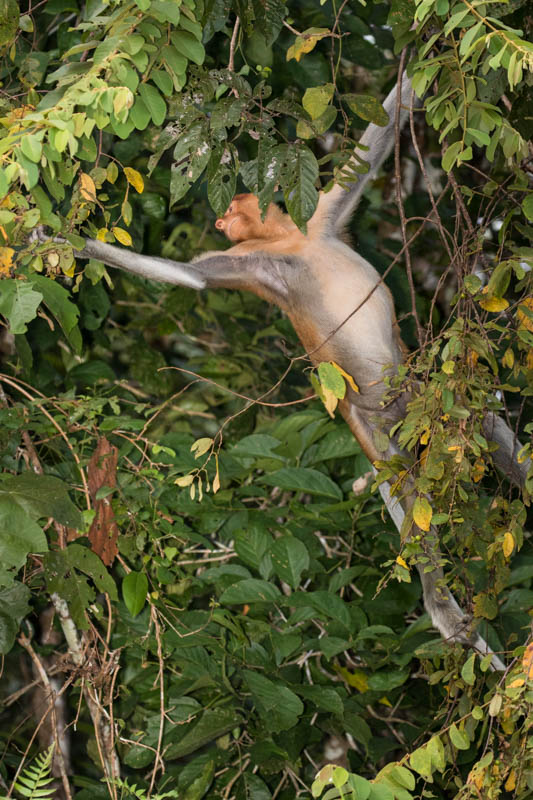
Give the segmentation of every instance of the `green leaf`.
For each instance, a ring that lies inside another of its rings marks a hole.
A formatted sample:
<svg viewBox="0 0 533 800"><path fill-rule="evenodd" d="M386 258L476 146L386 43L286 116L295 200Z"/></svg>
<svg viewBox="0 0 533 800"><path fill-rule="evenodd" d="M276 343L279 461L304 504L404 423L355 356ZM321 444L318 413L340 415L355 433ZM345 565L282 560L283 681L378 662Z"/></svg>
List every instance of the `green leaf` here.
<svg viewBox="0 0 533 800"><path fill-rule="evenodd" d="M234 537L234 544L235 550L239 557L244 563L257 569L259 569L260 564L269 546L271 539L270 535L261 529L253 525L244 530L235 532Z"/></svg>
<svg viewBox="0 0 533 800"><path fill-rule="evenodd" d="M304 108L314 120L321 116L329 105L334 94L335 88L333 84L326 83L319 86L308 88L305 92L302 100L302 104Z"/></svg>
<svg viewBox="0 0 533 800"><path fill-rule="evenodd" d="M187 31L180 30L171 33L171 41L178 52L186 58L198 65L202 65L205 59L205 50L202 44L196 38L193 34Z"/></svg>
<svg viewBox="0 0 533 800"><path fill-rule="evenodd" d="M409 769L399 765L395 765L387 774L391 777L401 786L411 791L414 791L416 784L415 776L413 774Z"/></svg>
<svg viewBox="0 0 533 800"><path fill-rule="evenodd" d="M316 707L324 710L341 717L344 712L344 705L339 695L334 689L323 686L297 685L295 689L299 696L311 701Z"/></svg>
<svg viewBox="0 0 533 800"><path fill-rule="evenodd" d="M133 617L137 616L142 610L146 602L146 597L148 589L148 580L146 574L132 571L123 578L122 585L122 593L126 606Z"/></svg>
<svg viewBox="0 0 533 800"><path fill-rule="evenodd" d="M342 399L344 398L346 391L346 384L344 379L334 365L328 362L321 362L318 366L318 374L321 385L326 389L332 392L337 398Z"/></svg>
<svg viewBox="0 0 533 800"><path fill-rule="evenodd" d="M208 185L208 198L211 205L217 216L221 216L228 207L235 193L236 187L236 176L238 160L232 145L227 145L214 148L209 162L207 171Z"/></svg>
<svg viewBox="0 0 533 800"><path fill-rule="evenodd" d="M33 162L37 163L40 161L42 153L42 141L39 141L36 136L28 133L22 135L21 144L21 149L25 156Z"/></svg>
<svg viewBox="0 0 533 800"><path fill-rule="evenodd" d="M6 279L2 281L2 290L0 294L0 314L3 314L8 320L11 334L21 334L27 332L27 323L33 320L36 316L37 309L43 298L42 294L34 290L31 283L22 280Z"/></svg>
<svg viewBox="0 0 533 800"><path fill-rule="evenodd" d="M195 777L192 781L188 782L186 790L182 795L182 800L200 800L206 793L213 780L215 769L215 761L211 758L204 766L201 773ZM264 783L257 776L251 775L252 778L257 778L258 783ZM269 800L270 796L269 792L265 800Z"/></svg>
<svg viewBox="0 0 533 800"><path fill-rule="evenodd" d="M151 119L151 114L141 97L137 96L134 104L129 113L129 119L134 123L136 130L145 130Z"/></svg>
<svg viewBox="0 0 533 800"><path fill-rule="evenodd" d="M68 495L68 486L58 478L48 475L41 475L28 471L15 476L11 475L0 476L0 501L6 500L15 503L31 517L35 519L46 517L52 517L62 524L74 528L82 528L83 522L81 514Z"/></svg>
<svg viewBox="0 0 533 800"><path fill-rule="evenodd" d="M533 221L533 192L527 195L522 202L522 209L526 217L529 221Z"/></svg>
<svg viewBox="0 0 533 800"><path fill-rule="evenodd" d="M281 594L279 590L275 585L260 579L247 578L232 584L229 588L225 590L220 598L220 603L235 604L246 604L256 602L276 602L281 598Z"/></svg>
<svg viewBox="0 0 533 800"><path fill-rule="evenodd" d="M77 353L81 353L82 346L81 335L77 325L80 312L78 307L70 300L69 292L58 282L44 276L38 275L32 275L31 282L34 287L41 293L44 303L58 321L67 338L74 348Z"/></svg>
<svg viewBox="0 0 533 800"><path fill-rule="evenodd" d="M9 184L4 170L0 168L0 200L4 198L7 193L9 189Z"/></svg>
<svg viewBox="0 0 533 800"><path fill-rule="evenodd" d="M351 628L351 618L345 602L337 595L324 590L317 591L308 593L304 596L308 604L317 610L320 614L338 621L348 630Z"/></svg>
<svg viewBox="0 0 533 800"><path fill-rule="evenodd" d="M394 794L392 790L388 786L384 784L374 783L372 786L371 791L369 796L369 800L394 800Z"/></svg>
<svg viewBox="0 0 533 800"><path fill-rule="evenodd" d="M187 67L188 59L183 55L177 51L175 47L168 45L162 49L162 57L164 61L176 75L185 75Z"/></svg>
<svg viewBox="0 0 533 800"><path fill-rule="evenodd" d="M467 735L464 731L460 731L454 723L449 730L449 735L452 742L455 747L460 750L466 750L470 748L470 741Z"/></svg>
<svg viewBox="0 0 533 800"><path fill-rule="evenodd" d="M353 789L356 800L367 800L370 796L373 786L368 780L355 774L350 774L348 778L348 785Z"/></svg>
<svg viewBox="0 0 533 800"><path fill-rule="evenodd" d="M447 22L444 28L444 33L447 37L453 29L459 25L469 12L470 9L468 7L464 7L459 11L453 14Z"/></svg>
<svg viewBox="0 0 533 800"><path fill-rule="evenodd" d="M439 736L433 736L429 741L427 745L427 749L430 756L433 768L441 772L444 771L446 764L446 757L443 743Z"/></svg>
<svg viewBox="0 0 533 800"><path fill-rule="evenodd" d="M442 166L443 170L447 173L452 169L456 162L463 148L461 140L450 145L446 151L442 159Z"/></svg>
<svg viewBox="0 0 533 800"><path fill-rule="evenodd" d="M0 498L0 563L4 569L19 568L23 566L29 553L44 553L49 549L45 535L41 527L19 506L4 496Z"/></svg>
<svg viewBox="0 0 533 800"><path fill-rule="evenodd" d="M157 86L164 95L168 96L172 95L173 89L173 83L171 78L168 73L161 70L154 70L151 74L151 79Z"/></svg>
<svg viewBox="0 0 533 800"><path fill-rule="evenodd" d="M257 775L248 771L245 771L242 777L244 792L242 799L241 799L238 794L239 800L269 800L272 796L267 784Z"/></svg>
<svg viewBox="0 0 533 800"><path fill-rule="evenodd" d="M464 664L461 671L461 675L463 679L468 685L473 686L475 683L475 668L474 670L475 663L476 655L477 654L473 653Z"/></svg>
<svg viewBox="0 0 533 800"><path fill-rule="evenodd" d="M285 467L273 472L261 479L261 482L270 485L276 486L282 489L303 492L313 495L326 497L338 500L342 499L343 494L340 488L328 476L317 470L308 468Z"/></svg>
<svg viewBox="0 0 533 800"><path fill-rule="evenodd" d="M18 2L15 0L0 0L0 47L1 47L11 42L15 35L18 27L20 11Z"/></svg>
<svg viewBox="0 0 533 800"><path fill-rule="evenodd" d="M0 654L7 654L11 649L15 641L18 630L18 625L8 611L0 610Z"/></svg>
<svg viewBox="0 0 533 800"><path fill-rule="evenodd" d="M238 726L241 720L233 707L220 707L206 710L191 730L184 734L180 725L175 726L175 734L178 739L177 743L171 743L165 751L166 758L170 760L181 758L204 747L210 742L217 739L227 732Z"/></svg>
<svg viewBox="0 0 533 800"><path fill-rule="evenodd" d="M375 124L379 126L386 126L389 121L389 116L379 101L373 95L351 94L347 94L342 97L351 110L364 120Z"/></svg>
<svg viewBox="0 0 533 800"><path fill-rule="evenodd" d="M32 610L29 604L30 594L30 589L23 584L17 581L12 581L14 582L5 588L0 590L0 654L6 654L13 646L20 622Z"/></svg>
<svg viewBox="0 0 533 800"><path fill-rule="evenodd" d="M478 130L468 127L466 131L474 140L478 145L488 147L490 143L490 136L483 131Z"/></svg>
<svg viewBox="0 0 533 800"><path fill-rule="evenodd" d="M288 210L292 218L299 227L303 227L312 216L316 208L318 200L318 195L315 184L318 177L318 164L314 155L306 146L297 144L287 147L287 153L285 171L282 177L282 182L285 201Z"/></svg>
<svg viewBox="0 0 533 800"><path fill-rule="evenodd" d="M257 706L259 712L268 730L275 733L286 730L294 726L304 711L304 705L295 693L281 683L275 683L262 675L245 669L243 673L246 683L251 691L253 700Z"/></svg>
<svg viewBox="0 0 533 800"><path fill-rule="evenodd" d="M393 670L381 670L372 674L369 678L368 683L370 689L381 692L389 691L404 684L409 677L409 671L397 669Z"/></svg>
<svg viewBox="0 0 533 800"><path fill-rule="evenodd" d="M167 112L167 107L165 102L158 90L150 84L145 83L141 83L138 90L141 97L152 118L153 123L158 126L162 124L165 119Z"/></svg>
<svg viewBox="0 0 533 800"><path fill-rule="evenodd" d="M273 567L276 574L279 578L287 583L294 589L297 587L300 582L302 572L308 568L309 564L309 556L306 546L298 539L289 535L285 535L275 540L272 545L270 551Z"/></svg>
<svg viewBox="0 0 533 800"><path fill-rule="evenodd" d="M75 543L70 543L64 552L68 561L73 569L77 569L85 573L93 580L98 590L109 594L111 599L116 601L118 596L115 584L109 573L100 558L91 549Z"/></svg>
<svg viewBox="0 0 533 800"><path fill-rule="evenodd" d="M173 23L174 25L178 25L180 20L180 7L181 3L176 2L176 0L152 0L150 7L150 14L152 14L161 21L167 21Z"/></svg>
<svg viewBox="0 0 533 800"><path fill-rule="evenodd" d="M414 751L410 756L409 763L412 769L430 782L432 782L432 762L430 754L427 747L423 746Z"/></svg>

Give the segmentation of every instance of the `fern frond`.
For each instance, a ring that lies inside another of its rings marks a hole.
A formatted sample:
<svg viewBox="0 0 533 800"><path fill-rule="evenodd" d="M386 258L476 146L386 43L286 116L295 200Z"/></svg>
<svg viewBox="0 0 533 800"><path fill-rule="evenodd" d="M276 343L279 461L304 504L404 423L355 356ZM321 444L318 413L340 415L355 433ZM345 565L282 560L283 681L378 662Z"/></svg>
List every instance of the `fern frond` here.
<svg viewBox="0 0 533 800"><path fill-rule="evenodd" d="M29 800L44 800L47 798L51 798L55 791L54 787L49 785L55 780L51 775L51 768L54 746L52 745L48 750L36 756L33 763L28 766L21 774L15 784L15 788L18 793Z"/></svg>

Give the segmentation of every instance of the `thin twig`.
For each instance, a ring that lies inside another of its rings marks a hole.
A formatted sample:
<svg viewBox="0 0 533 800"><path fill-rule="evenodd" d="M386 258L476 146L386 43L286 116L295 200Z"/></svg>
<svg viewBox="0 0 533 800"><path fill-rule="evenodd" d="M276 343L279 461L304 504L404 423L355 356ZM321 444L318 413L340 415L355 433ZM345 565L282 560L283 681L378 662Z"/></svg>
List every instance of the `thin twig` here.
<svg viewBox="0 0 533 800"><path fill-rule="evenodd" d="M67 800L72 800L72 795L68 777L66 773L65 765L61 743L61 736L58 730L58 723L56 711L56 706L57 694L52 686L45 668L32 646L29 638L22 633L18 640L19 644L27 651L38 673L49 700L49 707L43 718L44 718L50 713L52 721L52 726L55 745L54 754L60 773L62 783Z"/></svg>

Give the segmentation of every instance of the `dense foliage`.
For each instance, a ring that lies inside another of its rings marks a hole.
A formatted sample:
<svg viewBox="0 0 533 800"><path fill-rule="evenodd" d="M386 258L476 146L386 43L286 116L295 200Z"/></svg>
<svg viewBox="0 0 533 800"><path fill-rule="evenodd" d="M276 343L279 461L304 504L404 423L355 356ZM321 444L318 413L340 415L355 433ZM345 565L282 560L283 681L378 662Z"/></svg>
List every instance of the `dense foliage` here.
<svg viewBox="0 0 533 800"><path fill-rule="evenodd" d="M531 636L533 549L525 518L532 484L521 495L494 471L480 422L488 409L500 411L526 443L533 429L527 409L533 389L533 229L532 152L533 56L531 11L525 0L492 3L475 0L367 0L43 0L34 4L0 0L0 353L0 651L3 655L0 715L0 792L7 796L236 798L351 797L355 800L530 797L533 790L533 647ZM318 189L330 182L368 121L383 122L382 98L406 62L426 111L413 110L401 147L361 204L351 233L357 248L383 272L395 298L403 335L413 354L399 379L414 386L414 398L398 435L413 461L382 465L378 478L397 482L416 466L415 521L438 526L450 585L508 669L494 674L487 658L441 641L423 611L415 565L423 556L419 541L399 542L369 476L370 466L341 420L329 416L314 390L329 402L339 388L326 367L314 376L286 319L252 296L224 291L201 293L152 283L73 257L86 235L181 261L223 245L212 224L237 189L257 192L263 209L276 199L302 227L315 209ZM64 239L41 242L28 235L37 226Z"/></svg>

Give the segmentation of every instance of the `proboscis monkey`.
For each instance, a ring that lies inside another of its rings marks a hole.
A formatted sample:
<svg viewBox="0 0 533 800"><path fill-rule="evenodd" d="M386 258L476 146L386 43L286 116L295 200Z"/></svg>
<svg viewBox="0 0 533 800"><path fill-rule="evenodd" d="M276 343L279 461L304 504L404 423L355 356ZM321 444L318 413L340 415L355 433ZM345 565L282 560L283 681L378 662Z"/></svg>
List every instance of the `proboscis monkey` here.
<svg viewBox="0 0 533 800"><path fill-rule="evenodd" d="M385 460L400 452L392 438L387 452L380 452L375 448L373 432L378 424L386 430L404 415L406 399L399 398L382 407L384 368L392 374L403 359L403 350L397 327L391 294L374 268L342 240L341 235L366 185L374 177L393 145L398 87L394 87L384 104L390 120L386 126L369 125L362 137L362 156L370 165L369 171L351 182L348 189L338 184L328 193L321 192L316 212L308 224L306 233L301 232L288 216L272 204L261 221L257 199L252 195L237 195L216 225L235 245L225 252L210 252L189 264L137 254L99 241L89 240L77 257L98 259L108 265L154 280L198 289L219 287L251 291L269 302L277 304L289 317L305 349L313 362L334 361L353 377L360 390L358 394L348 387L346 397L340 404L341 413L370 461ZM465 642L483 653L491 652L485 641L474 631L444 582L436 530L422 535L423 548L433 569L419 565L425 605L434 625L446 640ZM515 484L523 485L528 471L528 464L518 464L516 457L519 446L513 433L498 416L488 413L485 422L485 435L500 446L492 455L496 464ZM380 485L381 494L397 528L401 529L410 500L391 497L389 484ZM412 93L409 81L404 77L401 87L401 122L407 115ZM502 661L493 654L492 668L503 669ZM410 533L422 533L414 525Z"/></svg>

